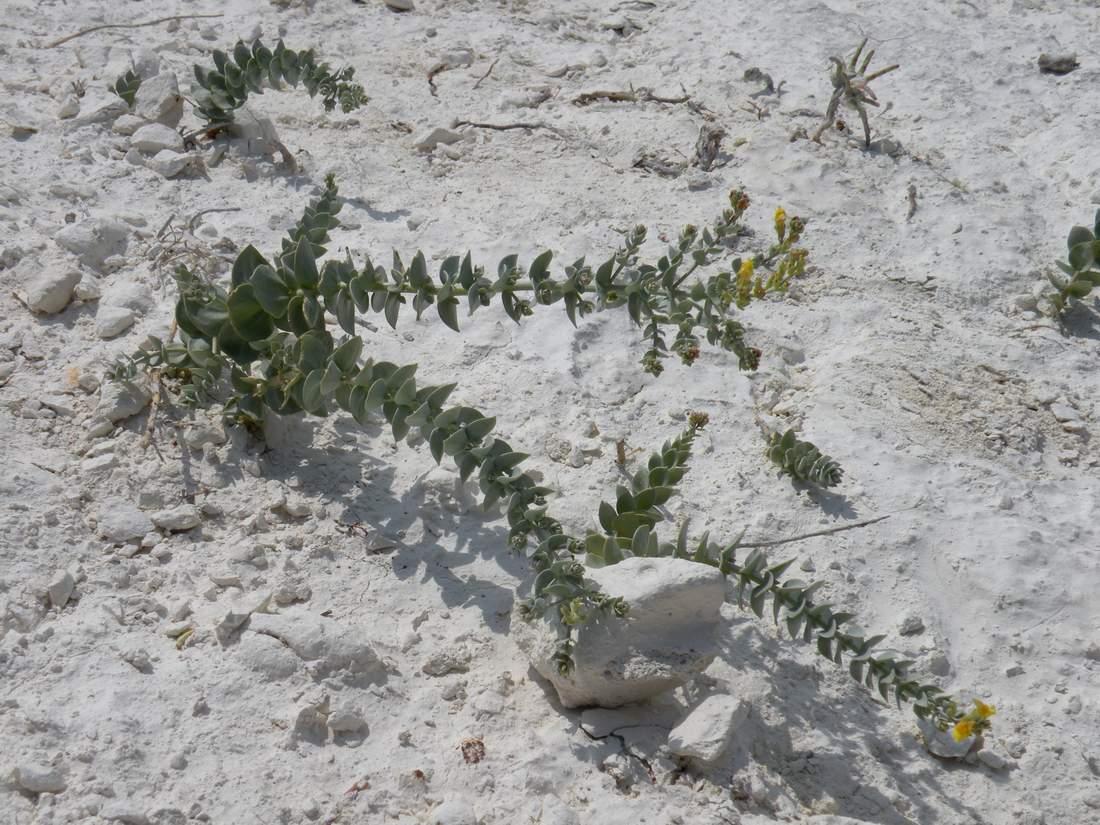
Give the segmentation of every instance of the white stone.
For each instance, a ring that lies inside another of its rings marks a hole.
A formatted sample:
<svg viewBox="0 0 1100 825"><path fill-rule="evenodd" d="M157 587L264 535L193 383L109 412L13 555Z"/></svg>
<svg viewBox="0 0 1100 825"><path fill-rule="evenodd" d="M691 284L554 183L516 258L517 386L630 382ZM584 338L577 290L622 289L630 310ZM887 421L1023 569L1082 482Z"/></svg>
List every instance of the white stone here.
<svg viewBox="0 0 1100 825"><path fill-rule="evenodd" d="M97 311L95 322L95 330L98 337L102 339L108 339L118 336L130 328L136 320L136 315L132 310L122 307L102 305Z"/></svg>
<svg viewBox="0 0 1100 825"><path fill-rule="evenodd" d="M63 607L69 600L75 589L75 581L72 576L68 571L62 571L59 575L55 576L47 587L48 596L51 606L58 608Z"/></svg>
<svg viewBox="0 0 1100 825"><path fill-rule="evenodd" d="M177 126L183 115L183 99L179 92L177 77L174 73L165 71L143 81L136 93L133 109L134 114L169 127Z"/></svg>
<svg viewBox="0 0 1100 825"><path fill-rule="evenodd" d="M1052 413L1057 421L1062 423L1069 422L1076 422L1080 421L1080 413L1064 399L1060 399L1052 404L1050 408Z"/></svg>
<svg viewBox="0 0 1100 825"><path fill-rule="evenodd" d="M976 743L977 737L967 737L960 741L956 741L950 731L940 731L931 721L924 719L918 719L917 724L922 736L925 748L933 755L947 759L961 759L967 755Z"/></svg>
<svg viewBox="0 0 1100 825"><path fill-rule="evenodd" d="M413 10L414 6L413 0L384 0L384 4L389 8L395 11L401 12Z"/></svg>
<svg viewBox="0 0 1100 825"><path fill-rule="evenodd" d="M151 393L147 381L140 379L123 381L105 381L101 387L100 398L94 416L112 423L131 417L144 409L151 399Z"/></svg>
<svg viewBox="0 0 1100 825"><path fill-rule="evenodd" d="M716 637L720 608L726 596L723 576L712 567L681 559L661 558L630 558L616 565L587 571L588 577L608 595L622 597L630 604L630 614L624 619L612 617L581 627L573 655L576 669L568 676L560 675L552 659L558 645L558 629L547 620L524 621L518 617L512 621L512 634L518 646L526 653L536 670L553 684L565 708L595 705L613 707L640 701L683 684L705 669L718 652Z"/></svg>
<svg viewBox="0 0 1100 825"><path fill-rule="evenodd" d="M53 265L47 265L32 276L26 284L26 302L33 311L45 314L52 314L62 311L71 300L76 286L81 280L81 273L75 268ZM25 265L21 262L19 269L29 268L33 263Z"/></svg>
<svg viewBox="0 0 1100 825"><path fill-rule="evenodd" d="M198 421L187 428L183 436L183 440L190 448L200 450L208 444L217 445L225 444L227 437L222 424L205 421Z"/></svg>
<svg viewBox="0 0 1100 825"><path fill-rule="evenodd" d="M670 732L668 743L670 750L677 755L690 757L707 764L715 761L727 748L737 727L747 718L750 707L749 702L727 695L718 694L708 697L701 703L678 725Z"/></svg>
<svg viewBox="0 0 1100 825"><path fill-rule="evenodd" d="M164 150L171 150L178 153L184 151L184 146L182 136L172 128L160 123L151 123L140 128L133 135L131 143L133 147L143 152L154 154Z"/></svg>
<svg viewBox="0 0 1100 825"><path fill-rule="evenodd" d="M354 674L372 676L384 672L384 666L363 632L364 628L317 617L301 611L289 611L279 614L256 613L251 617L250 630L277 638L285 644L301 659L312 663L315 674L323 678L333 671L347 670Z"/></svg>
<svg viewBox="0 0 1100 825"><path fill-rule="evenodd" d="M466 802L458 800L447 800L429 814L427 821L428 825L478 825L477 818L472 807Z"/></svg>
<svg viewBox="0 0 1100 825"><path fill-rule="evenodd" d="M119 543L139 540L153 529L153 524L149 517L128 501L117 499L107 499L100 508L97 532L99 536L108 541Z"/></svg>
<svg viewBox="0 0 1100 825"><path fill-rule="evenodd" d="M126 281L111 285L102 295L101 303L108 306L124 307L140 314L149 312L155 304L155 300L151 290L146 284L136 281Z"/></svg>
<svg viewBox="0 0 1100 825"><path fill-rule="evenodd" d="M99 812L99 817L110 822L121 822L125 825L148 825L149 819L142 811L139 805L133 802L121 800L112 800L104 805Z"/></svg>
<svg viewBox="0 0 1100 825"><path fill-rule="evenodd" d="M67 784L63 772L55 767L33 763L17 766L12 773L16 785L26 791L34 793L59 793L65 789Z"/></svg>
<svg viewBox="0 0 1100 825"><path fill-rule="evenodd" d="M117 134L127 136L131 135L148 122L145 119L132 114L124 114L117 118L112 127L112 131Z"/></svg>
<svg viewBox="0 0 1100 825"><path fill-rule="evenodd" d="M192 504L183 504L173 508L159 511L153 514L152 519L154 524L159 528L173 532L186 531L198 526L201 522L201 516L199 508Z"/></svg>
<svg viewBox="0 0 1100 825"><path fill-rule="evenodd" d="M420 134L415 140L413 145L417 150L425 152L431 151L437 146L441 144L451 144L457 142L462 139L462 135L452 130L440 127L437 127Z"/></svg>
<svg viewBox="0 0 1100 825"><path fill-rule="evenodd" d="M328 727L334 732L347 732L351 733L366 730L367 724L360 709L351 705L343 704L333 709L328 718Z"/></svg>
<svg viewBox="0 0 1100 825"><path fill-rule="evenodd" d="M78 97L74 94L69 94L64 97L58 109L58 117L61 119L68 119L76 116L80 110L80 102Z"/></svg>
<svg viewBox="0 0 1100 825"><path fill-rule="evenodd" d="M119 221L99 218L87 218L64 227L55 234L54 240L61 247L79 257L81 261L96 268L101 267L106 258L123 253L126 249L129 230L125 224Z"/></svg>
<svg viewBox="0 0 1100 825"><path fill-rule="evenodd" d="M80 111L78 116L70 120L69 124L74 128L96 123L109 122L127 112L129 108L125 101L106 88L91 86L80 101Z"/></svg>
<svg viewBox="0 0 1100 825"><path fill-rule="evenodd" d="M191 159L188 155L180 154L169 149L163 149L146 162L147 167L167 178L172 178L181 173L191 165Z"/></svg>

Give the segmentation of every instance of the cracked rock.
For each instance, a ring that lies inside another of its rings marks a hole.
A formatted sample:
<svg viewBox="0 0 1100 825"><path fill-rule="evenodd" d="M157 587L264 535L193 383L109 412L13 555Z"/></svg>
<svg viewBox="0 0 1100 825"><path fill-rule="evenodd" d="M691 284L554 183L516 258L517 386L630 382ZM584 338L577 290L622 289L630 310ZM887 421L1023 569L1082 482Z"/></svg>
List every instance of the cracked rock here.
<svg viewBox="0 0 1100 825"><path fill-rule="evenodd" d="M121 221L96 218L87 218L78 222L65 226L55 234L54 239L59 246L79 257L84 264L100 269L106 259L126 251L129 229Z"/></svg>
<svg viewBox="0 0 1100 825"><path fill-rule="evenodd" d="M183 115L183 99L179 92L178 83L175 73L170 72L161 72L154 77L144 80L135 95L134 114L167 127L176 127Z"/></svg>
<svg viewBox="0 0 1100 825"><path fill-rule="evenodd" d="M98 534L107 541L118 543L138 540L154 529L152 521L132 504L122 500L115 499L104 501L99 513Z"/></svg>
<svg viewBox="0 0 1100 825"><path fill-rule="evenodd" d="M102 418L112 423L131 417L144 409L151 399L151 393L146 380L140 379L121 381L105 381L101 388L99 402L93 415L97 418Z"/></svg>
<svg viewBox="0 0 1100 825"><path fill-rule="evenodd" d="M516 643L526 653L536 670L553 684L563 705L568 708L595 705L609 708L640 701L682 685L706 668L718 652L715 636L725 592L724 579L716 569L682 559L633 557L612 566L587 571L587 575L606 593L624 598L632 607L626 619L611 618L587 625L579 629L574 654L575 670L568 676L560 675L553 659L559 642L556 626L545 620L527 622L517 617L510 626Z"/></svg>

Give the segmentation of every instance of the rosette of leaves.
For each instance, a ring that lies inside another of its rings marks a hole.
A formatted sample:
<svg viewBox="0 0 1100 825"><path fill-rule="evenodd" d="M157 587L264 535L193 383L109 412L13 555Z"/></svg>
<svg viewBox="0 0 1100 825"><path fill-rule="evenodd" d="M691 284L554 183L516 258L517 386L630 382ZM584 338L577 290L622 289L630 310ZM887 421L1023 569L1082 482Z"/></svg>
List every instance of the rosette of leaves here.
<svg viewBox="0 0 1100 825"><path fill-rule="evenodd" d="M262 94L265 85L278 90L283 82L294 88L301 84L311 97L320 96L326 111L332 111L338 105L345 114L367 103L368 99L362 86L353 80L355 68L345 67L334 70L326 63L317 64L313 49L298 51L288 49L281 39L272 51L258 39L249 45L239 40L231 52L213 51L214 70L194 65L194 77L202 90L195 110L210 127L232 123L234 111L243 105L250 94Z"/></svg>
<svg viewBox="0 0 1100 825"><path fill-rule="evenodd" d="M1081 300L1088 296L1094 287L1100 284L1100 209L1096 213L1093 230L1083 226L1076 226L1071 229L1067 240L1068 254L1066 262L1056 261L1060 273L1049 273L1048 278L1057 291L1049 298L1056 314L1061 314L1071 298Z"/></svg>
<svg viewBox="0 0 1100 825"><path fill-rule="evenodd" d="M829 456L822 454L814 444L798 439L793 429L789 429L781 437L777 432L772 435L767 452L768 457L785 472L800 481L814 484L826 488L838 485L842 479L843 471L839 464Z"/></svg>
<svg viewBox="0 0 1100 825"><path fill-rule="evenodd" d="M132 70L128 70L118 77L115 82L110 88L114 93L126 102L128 106L133 107L135 100L136 93L141 85L142 79L137 73Z"/></svg>
<svg viewBox="0 0 1100 825"><path fill-rule="evenodd" d="M190 400L202 402L213 396L219 381L228 378L226 416L253 427L268 413L325 415L342 410L362 423L381 416L399 441L416 431L438 461L450 455L463 479L477 478L486 504L502 503L509 524L511 548L526 552L536 576L529 614L551 612L562 628L561 667L570 667L571 629L600 613L624 614L627 605L596 590L577 559L586 542L569 536L547 510L548 490L519 469L526 456L495 434L496 420L470 405L447 405L455 384L419 386L416 365L373 360L357 330L361 313L380 313L394 327L408 303L419 319L432 307L442 322L457 331L462 303L470 314L499 300L505 312L518 323L540 306L561 303L571 323L592 312L623 309L641 329L650 349L642 361L659 367L668 336L687 365L698 357L682 350L704 339L736 355L743 370L755 368L760 352L746 345L742 325L731 317L736 301L729 271L688 281L699 268L725 257L749 198L739 191L711 228L687 227L655 264L641 261L645 227L635 227L612 256L591 266L582 257L565 266L560 277L550 274L551 253L545 251L524 268L513 254L500 261L493 279L467 255L444 258L436 278L430 276L424 253L415 252L407 266L396 252L390 270L367 261L359 268L349 259L322 260L341 205L331 175L320 197L309 205L274 255L266 257L250 245L237 256L227 285L202 279L184 268L177 271L179 291L176 313L180 342L143 350L119 367L120 376L153 368ZM666 463L646 470L643 487L623 498L618 538L626 540L628 524L653 521L683 470L676 462L685 457L683 441L670 443Z"/></svg>

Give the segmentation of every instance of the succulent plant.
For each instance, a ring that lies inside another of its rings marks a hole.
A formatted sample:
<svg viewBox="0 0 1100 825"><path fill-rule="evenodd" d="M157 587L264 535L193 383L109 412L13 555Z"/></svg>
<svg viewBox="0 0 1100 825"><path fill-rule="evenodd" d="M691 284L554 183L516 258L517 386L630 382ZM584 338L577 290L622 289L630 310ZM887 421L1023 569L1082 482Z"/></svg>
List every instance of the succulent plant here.
<svg viewBox="0 0 1100 825"><path fill-rule="evenodd" d="M550 275L551 253L544 252L523 268L514 254L499 262L494 280L467 255L444 258L435 280L429 274L425 254L416 251L407 266L396 252L389 270L368 261L358 268L349 257L320 263L341 205L333 177L271 257L247 245L234 262L227 287L178 269L178 343L157 342L118 364L118 379L147 368L194 403L209 403L228 381L230 396L223 409L231 420L255 427L269 413L326 415L341 409L362 424L381 415L398 441L417 431L437 462L450 455L463 480L476 478L486 505L501 502L510 528L509 546L528 557L534 576L530 596L519 604L524 618L547 617L558 624L560 642L555 659L563 673L572 669L577 628L598 617L626 616L630 607L623 599L603 592L585 575L586 566L613 564L630 555L669 555L711 565L736 578L750 608L759 615L769 597L791 634L817 640L819 652L837 662L847 653L852 674L887 696L892 689L898 702L912 700L919 715L932 717L942 726L955 721L954 704L934 687L906 680L906 663L889 654L871 655L880 638L841 629L851 617L811 601L817 586L780 578L790 563L770 566L759 551L736 563L737 540L723 547L713 546L706 535L689 547L686 524L675 543L660 542L655 529L667 518L663 508L685 474L693 440L708 421L704 413L691 413L686 431L661 447L598 512L602 531L574 537L547 511L550 492L520 468L527 456L495 434L497 420L470 405L447 405L456 384L419 386L416 366L364 358L368 343L356 333L359 313L378 312L394 327L408 302L419 319L432 306L445 325L458 330L458 308L464 301L470 314L499 299L506 313L518 323L540 306L561 302L571 323L592 312L623 309L641 330L647 345L642 364L656 375L670 348L689 366L699 357L700 333L712 344L736 355L741 369L754 369L761 353L745 344L743 327L730 316L734 308L787 288L788 279L804 271L806 253L795 247L804 223L776 211L777 244L751 259L734 258L728 271L689 281L693 272L724 257L749 200L741 191L732 192L729 207L709 228L686 227L655 264L640 262L646 228L634 227L616 253L592 267L581 258L566 266L561 278ZM768 278L755 273L774 265Z"/></svg>
<svg viewBox="0 0 1100 825"><path fill-rule="evenodd" d="M142 82L142 78L132 70L128 70L118 77L110 89L131 107L134 105L136 94Z"/></svg>
<svg viewBox="0 0 1100 825"><path fill-rule="evenodd" d="M1065 310L1071 298L1079 300L1086 298L1095 286L1100 286L1100 213L1099 209L1095 217L1093 230L1083 226L1076 226L1071 229L1067 241L1068 253L1066 262L1056 261L1059 272L1048 272L1048 279L1058 292L1048 297L1054 314L1059 315Z"/></svg>
<svg viewBox="0 0 1100 825"><path fill-rule="evenodd" d="M214 70L195 65L194 76L202 90L195 110L211 128L233 122L234 111L243 105L251 93L262 94L265 84L278 90L284 81L293 88L301 84L312 97L320 95L326 111L332 111L338 105L345 114L356 109L369 101L362 86L353 81L354 67L345 67L333 70L325 63L317 64L313 49L298 51L287 49L281 39L272 51L257 38L250 45L238 40L231 53L213 51Z"/></svg>
<svg viewBox="0 0 1100 825"><path fill-rule="evenodd" d="M789 429L781 437L777 432L772 435L767 452L768 457L785 472L800 481L814 484L826 488L838 485L842 480L843 471L837 462L830 457L821 453L816 446L809 442L798 440L793 429Z"/></svg>

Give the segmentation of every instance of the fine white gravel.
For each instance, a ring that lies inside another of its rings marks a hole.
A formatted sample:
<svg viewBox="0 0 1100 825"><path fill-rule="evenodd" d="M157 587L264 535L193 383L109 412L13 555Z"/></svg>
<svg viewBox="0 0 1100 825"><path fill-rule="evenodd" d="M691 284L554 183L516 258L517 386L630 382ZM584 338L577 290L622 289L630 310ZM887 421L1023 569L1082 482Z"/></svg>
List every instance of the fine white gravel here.
<svg viewBox="0 0 1100 825"><path fill-rule="evenodd" d="M0 821L15 823L582 825L762 825L776 820L817 825L1059 825L1100 821L1100 314L1089 298L1059 325L1035 312L1037 290L1075 223L1091 225L1100 197L1097 4L1031 0L596 2L585 0L3 1L0 29ZM596 503L621 481L615 445L622 438L632 467L699 409L712 418L669 514L726 541L747 526L746 542L773 541L887 516L884 520L775 547L774 558L799 557L802 578L828 581L820 594L914 662L913 674L998 708L983 751L969 762L930 755L909 709L883 705L836 667L729 602L722 608L717 659L687 687L582 728L582 710L566 710L509 637L513 600L531 584L523 558L507 553L505 521L479 511L448 461L437 469L424 445L395 444L387 429L343 418L270 420L262 434L221 425L217 410L193 411L143 381L112 385L103 376L116 357L169 330L176 296L171 267L187 261L217 276L245 243L270 251L333 171L345 205L331 251L381 261L422 248L431 264L468 249L492 271L501 256L553 249L559 262L603 260L635 223L649 226L651 256L685 224L711 221L736 185L750 192L747 247L767 244L776 205L805 218L809 269L787 295L754 304L742 317L763 364L751 377L709 346L692 368L671 360L658 380L641 372L641 336L621 311L593 315L572 328L556 305L515 326L497 306L464 320L461 337L430 317L364 326L372 357L419 364L424 383L459 382L454 398L498 416L499 429L555 491L551 512L577 532L593 525ZM234 143L179 137L195 130L191 66L256 35L354 67L372 100L356 113L327 113L301 89L254 96ZM866 36L877 66L902 66L874 83L873 149L863 150L858 115L841 110L848 128L811 141L831 94L828 57L849 52ZM844 466L844 484L827 493L795 485L766 462L756 418L796 428ZM667 738L705 700L739 714L711 733L687 727L710 761L676 759ZM146 77L174 72L149 86L134 114L107 88L129 67ZM686 167L704 125L726 130L713 168ZM582 93L633 89L687 102L572 102ZM1038 54L1077 54L1082 66L1064 77L1039 73ZM219 16L93 31L52 48L51 42L87 28L198 13ZM539 124L505 131L456 124ZM778 86L742 78L755 66Z"/></svg>

